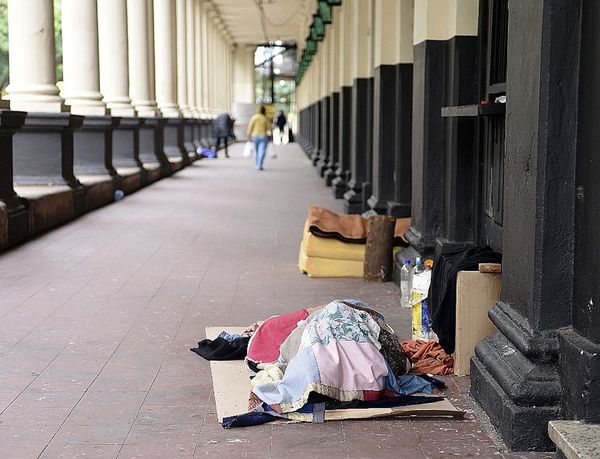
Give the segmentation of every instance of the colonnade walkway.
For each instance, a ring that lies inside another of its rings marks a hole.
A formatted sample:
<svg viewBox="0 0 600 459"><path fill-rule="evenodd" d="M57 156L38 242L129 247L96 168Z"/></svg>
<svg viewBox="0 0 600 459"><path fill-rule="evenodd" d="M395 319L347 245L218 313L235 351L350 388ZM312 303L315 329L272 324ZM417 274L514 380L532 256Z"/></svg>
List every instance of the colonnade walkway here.
<svg viewBox="0 0 600 459"><path fill-rule="evenodd" d="M246 457L442 457L453 454L505 457L473 414L471 404L458 390L466 391L468 379L449 379L452 400L469 411L466 422L385 420L362 422L332 422L321 425L271 425L226 431L216 421L209 364L189 350L211 325L245 325L268 316L343 297L361 298L380 310L404 338L409 334L408 312L399 310L399 292L393 284L366 284L359 280L321 280L304 277L296 269L297 253L307 206L315 203L341 212L341 201L335 201L297 145L277 147L278 159L267 158L264 171L255 171L250 159L242 158L240 144L230 151L233 158L201 161L118 202L91 213L0 256L0 458L57 457Z"/></svg>

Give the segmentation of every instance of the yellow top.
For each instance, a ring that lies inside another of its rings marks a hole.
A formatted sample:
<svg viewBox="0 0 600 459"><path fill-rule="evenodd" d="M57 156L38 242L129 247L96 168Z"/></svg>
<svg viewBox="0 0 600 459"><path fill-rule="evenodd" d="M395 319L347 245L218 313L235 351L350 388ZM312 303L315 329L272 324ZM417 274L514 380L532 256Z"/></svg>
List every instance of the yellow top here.
<svg viewBox="0 0 600 459"><path fill-rule="evenodd" d="M248 124L247 133L248 137L261 136L265 136L269 130L269 122L266 116L261 114L253 115Z"/></svg>

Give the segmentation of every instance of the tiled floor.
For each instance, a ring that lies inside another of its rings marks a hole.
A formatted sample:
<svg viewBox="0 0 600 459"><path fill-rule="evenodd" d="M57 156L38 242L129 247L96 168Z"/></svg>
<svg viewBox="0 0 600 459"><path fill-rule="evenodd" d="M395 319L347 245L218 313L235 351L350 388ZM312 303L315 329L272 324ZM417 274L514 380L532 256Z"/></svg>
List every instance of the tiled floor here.
<svg viewBox="0 0 600 459"><path fill-rule="evenodd" d="M272 425L226 431L216 422L209 364L188 350L210 325L243 325L276 313L322 303L336 297L359 297L383 312L401 335L409 334L408 313L399 309L398 291L392 284L366 284L359 280L316 280L303 277L296 268L297 252L307 205L316 204L342 211L341 201L335 201L297 146L279 147L277 159L267 158L265 172L254 171L250 160L241 157L241 147L233 148L232 159L204 160L117 203L97 211L0 256L0 458L115 457L171 458L202 457L399 457L410 458L455 456L518 457L500 453L474 414L469 401L459 394L458 383L464 393L469 380L450 378L450 395L456 404L470 410L466 421L385 420L361 422L333 422L322 425Z"/></svg>

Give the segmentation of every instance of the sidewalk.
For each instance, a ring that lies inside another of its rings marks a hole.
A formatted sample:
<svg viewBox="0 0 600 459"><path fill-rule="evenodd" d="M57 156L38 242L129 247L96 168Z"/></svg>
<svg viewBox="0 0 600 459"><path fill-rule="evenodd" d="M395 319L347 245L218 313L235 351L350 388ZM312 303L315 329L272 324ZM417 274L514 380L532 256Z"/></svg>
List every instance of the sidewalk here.
<svg viewBox="0 0 600 459"><path fill-rule="evenodd" d="M240 144L230 150L231 159L202 160L175 175L0 256L0 458L108 457L178 458L199 457L375 457L549 457L541 455L500 453L464 395L468 392L468 378L448 378L450 399L469 413L465 421L411 420L344 421L315 425L271 425L225 431L216 421L209 365L188 349L204 336L205 326L245 325L270 315L348 297L360 298L382 313L403 339L410 335L408 312L399 308L399 292L393 284L366 284L361 280L322 280L303 277L296 268L298 249L307 206L315 203L342 212L342 203L334 199L296 144L277 148L278 158L265 160L265 171L255 171L251 160L242 158Z"/></svg>

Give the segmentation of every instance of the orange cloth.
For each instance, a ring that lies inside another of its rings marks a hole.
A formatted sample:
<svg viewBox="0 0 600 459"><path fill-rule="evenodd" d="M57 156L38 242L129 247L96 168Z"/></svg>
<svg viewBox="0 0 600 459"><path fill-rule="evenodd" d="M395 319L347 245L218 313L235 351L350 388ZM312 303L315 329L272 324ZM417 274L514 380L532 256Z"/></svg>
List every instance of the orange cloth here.
<svg viewBox="0 0 600 459"><path fill-rule="evenodd" d="M453 373L453 368L454 360L452 356L447 355L438 343L434 341L427 341L419 339L415 340L410 340L402 343L402 347L413 364L411 373L422 374L448 375Z"/></svg>
<svg viewBox="0 0 600 459"><path fill-rule="evenodd" d="M315 206L311 206L308 210L307 224L311 233L318 237L331 238L337 239L343 242L363 244L366 243L367 235L367 219L359 215L338 214L325 208ZM404 235L411 225L411 218L398 218L396 221L394 239L394 245L408 245Z"/></svg>

